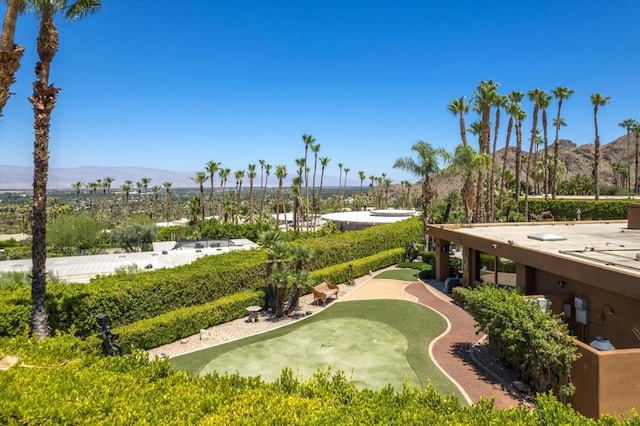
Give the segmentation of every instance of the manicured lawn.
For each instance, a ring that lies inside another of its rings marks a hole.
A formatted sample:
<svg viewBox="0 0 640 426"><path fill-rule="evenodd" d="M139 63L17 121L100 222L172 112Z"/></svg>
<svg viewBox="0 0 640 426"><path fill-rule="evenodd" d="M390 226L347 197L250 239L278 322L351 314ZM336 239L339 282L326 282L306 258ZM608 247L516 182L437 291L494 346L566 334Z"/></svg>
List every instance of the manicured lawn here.
<svg viewBox="0 0 640 426"><path fill-rule="evenodd" d="M265 381L274 381L284 367L291 367L296 375L307 378L318 369L325 370L330 366L332 371L343 370L360 386L372 389L379 389L389 384L399 391L406 376L409 383L423 388L428 380L443 394L453 393L464 401L454 384L442 374L429 357L428 348L431 341L446 329L446 321L432 310L411 302L395 300L366 300L334 303L326 309L308 318L266 333L172 358L170 363L195 375L206 374L216 371L220 373L239 373L243 375L254 376L260 375Z"/></svg>
<svg viewBox="0 0 640 426"><path fill-rule="evenodd" d="M404 281L419 281L418 275L420 271L416 269L406 268L401 269L394 269L382 272L376 275L373 279L392 279Z"/></svg>

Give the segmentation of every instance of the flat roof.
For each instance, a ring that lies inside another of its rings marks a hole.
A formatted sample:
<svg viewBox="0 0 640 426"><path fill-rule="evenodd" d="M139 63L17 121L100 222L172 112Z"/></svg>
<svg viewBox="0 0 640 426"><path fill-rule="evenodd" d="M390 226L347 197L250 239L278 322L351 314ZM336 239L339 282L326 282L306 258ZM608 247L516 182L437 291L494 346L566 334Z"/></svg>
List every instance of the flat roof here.
<svg viewBox="0 0 640 426"><path fill-rule="evenodd" d="M347 222L371 224L384 224L391 223L407 219L420 214L419 212L412 210L400 210L389 209L385 210L359 211L342 212L323 214L321 219L330 220L336 222Z"/></svg>
<svg viewBox="0 0 640 426"><path fill-rule="evenodd" d="M559 256L593 263L607 268L623 270L640 276L640 229L628 229L626 220L622 221L599 222L552 222L530 223L475 224L462 226L436 225L429 225L437 235L438 228L457 234L473 236L516 247L527 248ZM542 234L554 235L564 238L550 240L531 238L531 236Z"/></svg>

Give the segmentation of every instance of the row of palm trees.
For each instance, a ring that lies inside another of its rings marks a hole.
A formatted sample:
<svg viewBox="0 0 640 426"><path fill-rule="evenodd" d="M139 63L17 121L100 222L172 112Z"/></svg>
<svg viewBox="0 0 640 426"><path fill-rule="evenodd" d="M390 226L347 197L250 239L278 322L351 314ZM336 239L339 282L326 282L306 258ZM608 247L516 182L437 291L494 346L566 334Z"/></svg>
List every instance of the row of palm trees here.
<svg viewBox="0 0 640 426"><path fill-rule="evenodd" d="M531 113L532 125L530 130L528 155L523 160L523 132L522 125L527 115L521 103L526 94L517 90L504 95L498 93L499 84L490 80L481 82L469 101L465 96L453 99L446 108L459 118L461 146L457 148L453 158L457 169L463 171L464 182L462 188L467 220L493 221L496 216L495 208L502 210L506 204L507 161L512 135L515 129L515 162L513 194L516 210L519 202L524 171L524 189L525 216L529 217L528 202L530 179L535 179L535 167L538 162L538 147L541 143L544 148L542 155L542 193L556 199L561 155L559 151L560 131L566 124L561 114L563 103L573 95L574 91L566 87L559 86L549 92L538 88L527 91L526 96L533 105ZM595 137L594 144L593 179L595 199L600 199L600 137L598 129L598 110L610 102L610 98L600 93L590 94L593 110ZM498 139L502 109L508 114L508 120L500 176L497 157ZM555 131L552 154L549 148L548 119L547 112L554 97L557 102L556 117L551 121ZM634 120L628 119L619 124L627 130L627 175L630 175L629 136L631 132L640 132L640 128ZM468 148L467 131L478 137L478 151ZM467 128L464 117L472 110L480 117ZM634 191L638 191L637 177ZM493 197L497 191L497 203ZM627 184L630 190L630 178Z"/></svg>

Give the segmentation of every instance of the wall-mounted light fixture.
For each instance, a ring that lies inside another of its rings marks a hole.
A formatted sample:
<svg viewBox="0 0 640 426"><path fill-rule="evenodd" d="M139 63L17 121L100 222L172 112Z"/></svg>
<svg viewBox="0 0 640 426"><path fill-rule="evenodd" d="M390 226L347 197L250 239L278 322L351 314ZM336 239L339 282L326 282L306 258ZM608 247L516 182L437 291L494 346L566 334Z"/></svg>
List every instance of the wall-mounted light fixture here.
<svg viewBox="0 0 640 426"><path fill-rule="evenodd" d="M609 315L613 315L616 313L615 312L611 306L607 304L603 304L600 315L600 318L603 325L607 314Z"/></svg>
<svg viewBox="0 0 640 426"><path fill-rule="evenodd" d="M498 248L497 247L497 243L496 245L495 243L490 246L494 249Z"/></svg>
<svg viewBox="0 0 640 426"><path fill-rule="evenodd" d="M558 285L561 289L565 288L566 284L566 281L560 280L562 281L558 281Z"/></svg>

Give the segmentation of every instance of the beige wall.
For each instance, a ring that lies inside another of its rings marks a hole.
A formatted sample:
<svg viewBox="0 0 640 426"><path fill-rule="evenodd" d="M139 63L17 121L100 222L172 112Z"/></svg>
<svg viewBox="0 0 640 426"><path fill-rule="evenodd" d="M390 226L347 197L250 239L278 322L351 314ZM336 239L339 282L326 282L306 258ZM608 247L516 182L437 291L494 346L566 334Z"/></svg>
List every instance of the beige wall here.
<svg viewBox="0 0 640 426"><path fill-rule="evenodd" d="M640 364L638 360L640 356L640 349L633 349L609 351L599 351L581 342L577 342L579 351L582 357L574 363L572 374L572 381L576 388L576 392L569 401L576 410L587 416L597 418L603 414L622 415L629 416L632 407L640 407Z"/></svg>

